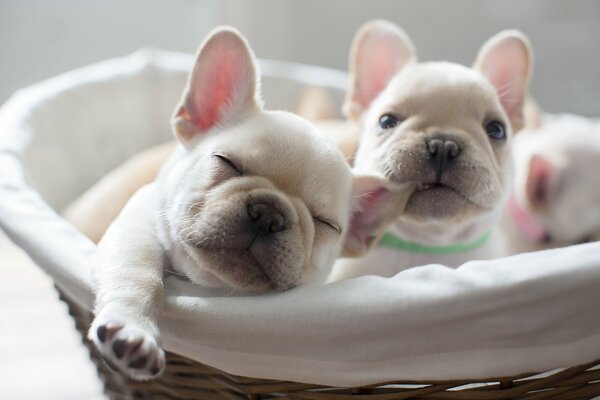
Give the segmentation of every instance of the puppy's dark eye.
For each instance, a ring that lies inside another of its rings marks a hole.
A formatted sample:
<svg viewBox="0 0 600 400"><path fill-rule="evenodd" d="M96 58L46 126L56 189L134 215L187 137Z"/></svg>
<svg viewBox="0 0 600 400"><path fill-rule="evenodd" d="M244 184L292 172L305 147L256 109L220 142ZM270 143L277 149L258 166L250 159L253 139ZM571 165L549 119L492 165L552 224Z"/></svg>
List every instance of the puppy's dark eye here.
<svg viewBox="0 0 600 400"><path fill-rule="evenodd" d="M488 123L485 127L485 129L489 137L495 140L502 140L506 138L506 132L505 128L503 124L497 121L493 121Z"/></svg>
<svg viewBox="0 0 600 400"><path fill-rule="evenodd" d="M313 216L313 220L318 223L326 227L331 230L337 234L341 234L341 228L334 222L327 219L323 217L315 216Z"/></svg>
<svg viewBox="0 0 600 400"><path fill-rule="evenodd" d="M239 174L239 175L243 175L243 173L232 160L221 154L214 154L215 159L217 159L219 163L233 170Z"/></svg>
<svg viewBox="0 0 600 400"><path fill-rule="evenodd" d="M379 125L381 129L386 130L391 129L397 126L399 122L398 118L393 115L389 114L385 114L380 117L379 121Z"/></svg>

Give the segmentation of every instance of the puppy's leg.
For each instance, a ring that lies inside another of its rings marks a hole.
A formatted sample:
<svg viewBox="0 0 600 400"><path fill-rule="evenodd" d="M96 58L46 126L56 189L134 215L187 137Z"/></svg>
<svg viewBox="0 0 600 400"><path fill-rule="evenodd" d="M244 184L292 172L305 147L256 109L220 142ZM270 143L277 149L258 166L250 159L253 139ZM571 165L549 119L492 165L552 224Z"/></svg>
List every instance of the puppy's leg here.
<svg viewBox="0 0 600 400"><path fill-rule="evenodd" d="M96 286L96 296L95 317L88 335L110 365L136 379L149 379L157 376L162 372L165 362L164 353L159 344L159 334L157 324L163 305L163 252L156 235L156 223L158 194L154 184L143 188L135 194L114 223L108 230L98 247L94 275Z"/></svg>

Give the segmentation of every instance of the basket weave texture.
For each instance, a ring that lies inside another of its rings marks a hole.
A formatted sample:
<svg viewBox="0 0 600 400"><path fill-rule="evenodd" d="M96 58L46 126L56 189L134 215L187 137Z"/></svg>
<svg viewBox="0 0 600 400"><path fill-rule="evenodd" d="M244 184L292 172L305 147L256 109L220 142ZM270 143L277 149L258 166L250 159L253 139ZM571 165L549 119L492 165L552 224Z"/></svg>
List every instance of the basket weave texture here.
<svg viewBox="0 0 600 400"><path fill-rule="evenodd" d="M61 300L65 301L94 363L104 384L105 393L112 400L152 399L221 400L287 399L294 400L415 400L419 399L440 400L576 400L593 399L600 394L600 360L562 370L543 373L532 373L480 380L426 381L405 381L389 382L362 387L346 388L235 376L177 354L168 352L165 372L157 379L145 382L131 380L109 368L92 344L85 338L92 319L91 313L73 301L57 287Z"/></svg>

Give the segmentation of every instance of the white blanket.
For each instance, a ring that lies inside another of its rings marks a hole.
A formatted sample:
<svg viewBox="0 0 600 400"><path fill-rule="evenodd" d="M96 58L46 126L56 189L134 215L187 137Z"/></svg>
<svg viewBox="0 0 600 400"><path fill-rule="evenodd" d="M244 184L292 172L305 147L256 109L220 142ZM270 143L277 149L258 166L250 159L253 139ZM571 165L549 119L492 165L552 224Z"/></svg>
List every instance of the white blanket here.
<svg viewBox="0 0 600 400"><path fill-rule="evenodd" d="M246 297L225 297L203 292L199 287L172 277L166 279L166 306L161 321L164 348L234 374L329 385L352 386L395 380L428 380L485 378L565 367L600 359L600 242L563 249L522 255L493 261L474 261L454 270L436 264L407 270L390 279L366 277L318 287L306 287L269 295ZM186 62L164 62L181 56L151 52L144 52L44 83L20 93L0 110L0 225L58 284L85 305L92 305L89 258L95 246L56 214L25 177L29 170L37 171L37 181L45 178L38 158L31 158L29 152L40 154L40 147L48 149L48 160L75 135L104 135L108 128L148 126L144 118L162 106L158 100L147 105L152 108L132 115L126 106L147 97L147 88L159 81L165 91L176 93ZM106 118L106 110L73 110L80 101L58 101L76 95L100 96L95 103L111 107L114 99L107 96L106 86L123 84L137 79L127 90L140 89L140 93L128 92L119 107L111 111L112 125L98 118ZM101 161L78 157L75 164L58 172L81 169L80 177L88 165L108 169ZM52 163L45 165L49 180L37 187L57 186ZM84 121L64 131L74 111ZM159 116L168 116L172 106L165 100ZM142 127L136 145L150 145L152 140L144 140ZM87 157L105 157L99 148ZM65 190L76 191L69 185L72 177L64 180ZM161 136L157 133L147 134L152 139ZM85 126L104 128L86 131Z"/></svg>

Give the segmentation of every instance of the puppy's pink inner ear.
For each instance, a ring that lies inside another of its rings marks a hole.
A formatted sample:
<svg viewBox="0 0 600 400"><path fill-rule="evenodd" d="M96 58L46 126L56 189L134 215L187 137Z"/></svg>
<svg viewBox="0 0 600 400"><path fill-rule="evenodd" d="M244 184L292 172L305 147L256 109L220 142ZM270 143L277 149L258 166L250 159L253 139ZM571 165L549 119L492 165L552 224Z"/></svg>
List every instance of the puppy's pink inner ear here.
<svg viewBox="0 0 600 400"><path fill-rule="evenodd" d="M530 53L526 38L504 32L491 39L484 45L477 58L476 65L479 70L494 86L502 106L510 120L514 133L524 126L524 107L527 96L529 83L529 76L531 65Z"/></svg>
<svg viewBox="0 0 600 400"><path fill-rule="evenodd" d="M401 53L402 49L395 49L391 43L379 42L371 45L372 47L364 50L364 54L360 55L358 70L357 95L357 100L363 109L367 109L372 101L383 91L391 79L401 68L401 61L390 53L394 52Z"/></svg>
<svg viewBox="0 0 600 400"><path fill-rule="evenodd" d="M184 106L178 115L188 120L201 131L205 131L213 127L221 118L223 113L227 107L231 105L234 92L235 84L238 80L240 75L240 69L235 56L233 53L225 53L220 56L219 60L207 68L198 67L191 84L190 93L186 98Z"/></svg>
<svg viewBox="0 0 600 400"><path fill-rule="evenodd" d="M350 61L351 80L344 107L344 112L348 117L355 118L368 109L373 101L386 87L390 81L405 65L416 60L414 48L411 41L401 29L391 23L383 21L374 21L364 25L357 34L352 45Z"/></svg>
<svg viewBox="0 0 600 400"><path fill-rule="evenodd" d="M228 29L218 29L206 39L200 50L183 98L174 118L174 127L178 138L184 142L190 142L200 134L205 133L218 125L239 121L247 115L249 111L259 108L257 97L259 91L253 54L242 36L234 30Z"/></svg>
<svg viewBox="0 0 600 400"><path fill-rule="evenodd" d="M496 90L497 94L506 113L511 117L518 113L522 112L525 98L524 92L524 88L526 84L527 75L527 71L512 62L511 63L510 52L500 52L499 56L493 61L497 64L488 65L488 78Z"/></svg>
<svg viewBox="0 0 600 400"><path fill-rule="evenodd" d="M553 165L541 156L535 156L530 160L529 172L526 189L527 195L528 198L532 207L538 209L542 209L548 206L552 192L555 188L553 184L555 180Z"/></svg>
<svg viewBox="0 0 600 400"><path fill-rule="evenodd" d="M348 255L355 256L365 254L381 232L380 231L383 227L383 223L385 218L385 214L382 209L382 205L389 200L390 193L389 190L380 187L372 191L361 196L358 201L357 210L353 213L348 234L346 238L345 250Z"/></svg>

